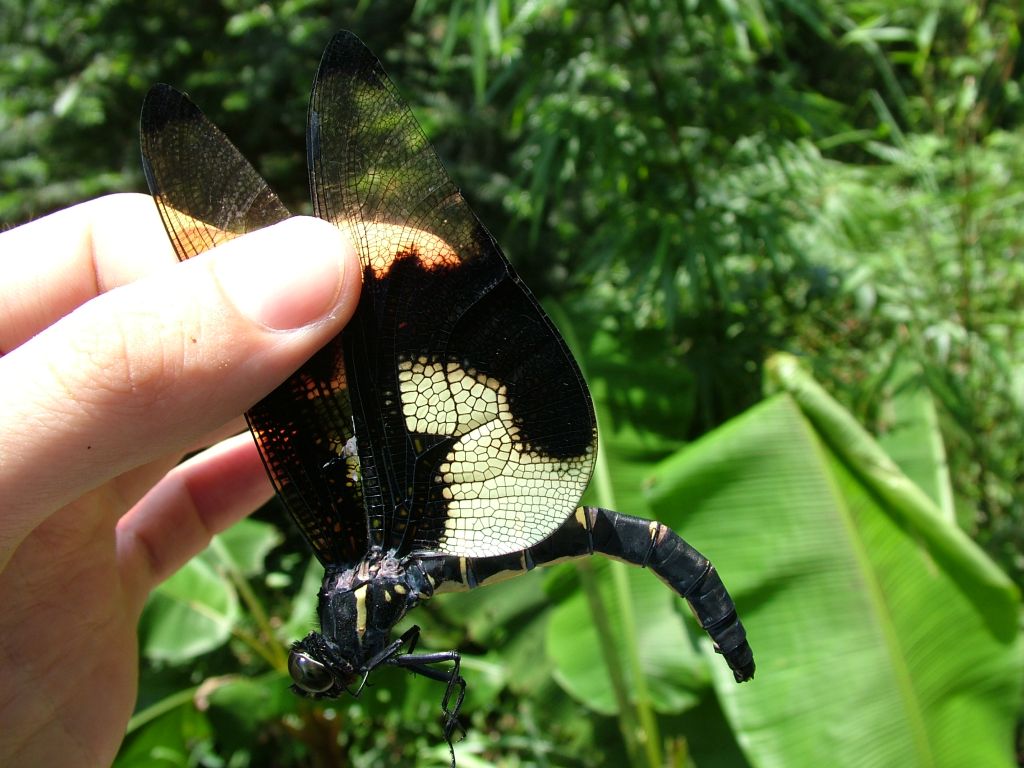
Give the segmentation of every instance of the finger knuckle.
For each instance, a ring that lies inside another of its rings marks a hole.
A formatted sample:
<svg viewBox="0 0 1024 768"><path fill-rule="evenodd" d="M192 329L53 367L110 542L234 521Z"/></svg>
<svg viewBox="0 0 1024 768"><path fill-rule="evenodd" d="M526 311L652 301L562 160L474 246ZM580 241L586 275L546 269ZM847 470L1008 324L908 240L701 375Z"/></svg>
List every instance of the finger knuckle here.
<svg viewBox="0 0 1024 768"><path fill-rule="evenodd" d="M125 411L126 417L156 407L169 396L183 376L187 363L185 355L184 332L180 323L170 322L159 313L142 308L118 314L101 326L102 330L79 339L76 355L82 362L73 373L72 379L88 378L88 382L83 386L80 380L66 383L65 390L83 405L88 405L90 401L107 409L112 406Z"/></svg>

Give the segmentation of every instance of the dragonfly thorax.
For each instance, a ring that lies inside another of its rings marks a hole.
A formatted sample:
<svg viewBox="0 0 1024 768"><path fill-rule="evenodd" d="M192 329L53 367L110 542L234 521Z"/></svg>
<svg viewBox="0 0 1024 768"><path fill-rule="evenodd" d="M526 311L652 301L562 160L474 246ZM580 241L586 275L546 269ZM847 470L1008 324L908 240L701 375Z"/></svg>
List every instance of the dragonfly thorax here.
<svg viewBox="0 0 1024 768"><path fill-rule="evenodd" d="M408 562L397 559L390 553L371 552L356 565L344 568L327 568L319 596L318 612L321 631L311 633L293 645L289 658L289 672L299 693L316 697L337 697L380 662L376 657L389 645L392 629L410 609L433 593L433 588L416 561Z"/></svg>

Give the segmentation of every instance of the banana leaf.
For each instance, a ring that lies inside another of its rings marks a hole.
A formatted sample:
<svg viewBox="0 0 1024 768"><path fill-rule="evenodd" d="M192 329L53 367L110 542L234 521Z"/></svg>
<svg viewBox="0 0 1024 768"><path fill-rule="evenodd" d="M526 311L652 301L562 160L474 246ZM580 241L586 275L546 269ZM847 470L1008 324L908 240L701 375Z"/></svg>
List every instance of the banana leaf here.
<svg viewBox="0 0 1024 768"><path fill-rule="evenodd" d="M1013 584L895 464L863 429L786 356L776 356L768 369L781 392L666 461L658 470L650 499L655 515L676 528L715 563L736 600L758 662L755 681L737 687L722 663L709 666L722 707L751 766L1014 766L1014 727L1021 687L1022 651L1018 626L1019 597Z"/></svg>
<svg viewBox="0 0 1024 768"><path fill-rule="evenodd" d="M893 376L893 393L884 404L886 428L883 434L879 435L878 442L885 451L916 484L921 487L949 520L955 519L955 510L951 479L935 401L916 365L906 363L897 366Z"/></svg>

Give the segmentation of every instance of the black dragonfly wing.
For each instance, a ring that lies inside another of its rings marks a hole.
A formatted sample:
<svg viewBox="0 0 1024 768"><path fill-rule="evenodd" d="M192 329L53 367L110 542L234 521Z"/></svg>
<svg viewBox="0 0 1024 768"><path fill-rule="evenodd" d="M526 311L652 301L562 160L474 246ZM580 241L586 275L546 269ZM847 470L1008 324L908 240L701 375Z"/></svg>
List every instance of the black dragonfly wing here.
<svg viewBox="0 0 1024 768"><path fill-rule="evenodd" d="M341 32L332 39L324 53L311 95L307 142L315 214L349 233L361 257L364 281L359 310L342 335L372 547L467 556L497 555L523 549L548 537L575 509L590 477L596 448L595 420L589 394L577 365L555 328L452 182L409 109L375 57L352 33Z"/></svg>
<svg viewBox="0 0 1024 768"><path fill-rule="evenodd" d="M321 562L346 564L356 562L366 551L366 520L360 497L352 424L340 339L334 340L245 415L274 486ZM140 126L144 173L178 258L184 260L243 234L280 222L291 215L262 177L218 128L182 93L162 83L150 89L143 106Z"/></svg>

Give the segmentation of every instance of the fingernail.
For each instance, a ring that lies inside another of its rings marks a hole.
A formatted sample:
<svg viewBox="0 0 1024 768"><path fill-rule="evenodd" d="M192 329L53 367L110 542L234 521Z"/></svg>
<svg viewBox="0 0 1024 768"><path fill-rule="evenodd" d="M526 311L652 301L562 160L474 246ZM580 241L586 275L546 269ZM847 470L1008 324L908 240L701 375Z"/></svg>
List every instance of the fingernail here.
<svg viewBox="0 0 1024 768"><path fill-rule="evenodd" d="M213 267L223 291L241 313L257 323L275 330L297 329L321 319L334 308L340 295L345 268L345 253L350 247L342 234L330 224L307 217L296 217L222 246L223 251Z"/></svg>

